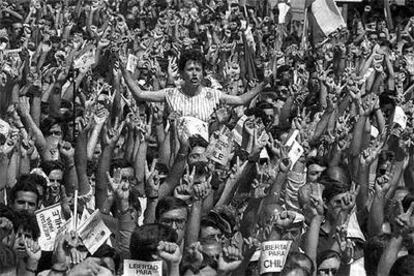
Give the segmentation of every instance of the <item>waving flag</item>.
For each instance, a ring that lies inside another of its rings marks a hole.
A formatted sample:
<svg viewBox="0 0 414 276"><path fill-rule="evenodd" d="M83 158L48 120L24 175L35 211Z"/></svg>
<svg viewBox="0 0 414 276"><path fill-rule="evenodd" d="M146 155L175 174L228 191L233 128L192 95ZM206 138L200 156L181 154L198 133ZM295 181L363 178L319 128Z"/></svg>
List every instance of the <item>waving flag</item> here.
<svg viewBox="0 0 414 276"><path fill-rule="evenodd" d="M341 28L346 27L346 24L338 8L333 0L307 0L305 7L308 12L309 27L311 28L312 36L312 40L314 45L322 41L330 34Z"/></svg>

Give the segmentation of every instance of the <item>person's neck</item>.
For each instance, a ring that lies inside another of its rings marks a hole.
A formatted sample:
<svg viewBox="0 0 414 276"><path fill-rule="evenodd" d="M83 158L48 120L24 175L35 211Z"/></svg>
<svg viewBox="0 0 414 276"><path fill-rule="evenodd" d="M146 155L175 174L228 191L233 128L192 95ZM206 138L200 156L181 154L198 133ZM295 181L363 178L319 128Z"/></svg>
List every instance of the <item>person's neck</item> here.
<svg viewBox="0 0 414 276"><path fill-rule="evenodd" d="M184 85L183 87L183 91L186 95L190 96L194 96L198 95L201 92L202 86L200 85L196 87L195 87L191 85Z"/></svg>

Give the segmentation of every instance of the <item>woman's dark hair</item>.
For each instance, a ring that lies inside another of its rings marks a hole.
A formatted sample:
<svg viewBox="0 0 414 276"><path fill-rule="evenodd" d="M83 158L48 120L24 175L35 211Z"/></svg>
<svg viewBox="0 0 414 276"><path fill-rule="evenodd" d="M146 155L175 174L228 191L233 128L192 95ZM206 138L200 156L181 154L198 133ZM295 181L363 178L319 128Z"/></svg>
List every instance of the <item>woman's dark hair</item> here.
<svg viewBox="0 0 414 276"><path fill-rule="evenodd" d="M283 269L280 274L280 276L284 276L289 274L290 272L297 271L302 271L304 276L309 276L313 275L309 273L305 269L297 264L293 264L295 265L289 266L285 265ZM298 274L293 274L296 275ZM274 273L273 275L275 275Z"/></svg>
<svg viewBox="0 0 414 276"><path fill-rule="evenodd" d="M17 231L20 227L23 231L27 231L32 234L32 236L33 240L37 240L40 236L40 229L37 222L35 215L29 213L25 210L24 210L16 212L17 218L17 225L16 227Z"/></svg>
<svg viewBox="0 0 414 276"><path fill-rule="evenodd" d="M118 252L112 247L106 244L103 244L102 246L98 248L98 249L93 255L93 257L102 258L108 257L113 259L114 261L115 267L115 271L118 271L120 267L121 259L121 258Z"/></svg>
<svg viewBox="0 0 414 276"><path fill-rule="evenodd" d="M173 210L182 209L186 209L187 211L187 204L183 200L173 197L169 196L169 197L162 198L158 203L155 212L155 217L157 221L161 216L163 214L169 211Z"/></svg>
<svg viewBox="0 0 414 276"><path fill-rule="evenodd" d="M347 192L349 189L348 185L346 185L338 181L327 178L321 178L320 180L320 184L324 185L323 195L322 195L325 202L329 202L331 199L337 195Z"/></svg>
<svg viewBox="0 0 414 276"><path fill-rule="evenodd" d="M412 255L407 255L397 259L391 268L389 275L390 276L414 276L414 256Z"/></svg>
<svg viewBox="0 0 414 276"><path fill-rule="evenodd" d="M306 271L309 275L313 275L313 274L315 270L314 264L312 260L307 254L297 251L292 251L294 252L289 252L285 265L286 266L294 267L296 266L300 266L300 264L298 264L302 261L306 261L309 262L311 269L310 271ZM301 267L302 269L307 270L307 268L303 267Z"/></svg>
<svg viewBox="0 0 414 276"><path fill-rule="evenodd" d="M157 224L146 224L135 229L131 236L130 243L130 255L131 259L136 260L151 261L153 260L152 255L156 254L158 245L160 241L176 243L178 238L176 232L170 227L165 225Z"/></svg>
<svg viewBox="0 0 414 276"><path fill-rule="evenodd" d="M328 259L335 258L341 260L341 257L339 253L333 250L326 250L318 254L316 262L318 268L322 262Z"/></svg>
<svg viewBox="0 0 414 276"><path fill-rule="evenodd" d="M40 129L42 132L43 133L47 135L49 134L49 132L53 125L61 123L59 121L54 118L50 117L46 117L40 124Z"/></svg>
<svg viewBox="0 0 414 276"><path fill-rule="evenodd" d="M43 161L40 165L40 168L44 171L46 175L49 175L51 171L56 170L61 170L63 173L64 169L64 163L58 160L45 160L47 161Z"/></svg>
<svg viewBox="0 0 414 276"><path fill-rule="evenodd" d="M189 50L187 50L182 53L180 58L178 64L179 71L183 71L187 62L190 61L190 60L201 64L203 71L204 71L206 65L206 61L204 56L203 53L197 50L193 49Z"/></svg>

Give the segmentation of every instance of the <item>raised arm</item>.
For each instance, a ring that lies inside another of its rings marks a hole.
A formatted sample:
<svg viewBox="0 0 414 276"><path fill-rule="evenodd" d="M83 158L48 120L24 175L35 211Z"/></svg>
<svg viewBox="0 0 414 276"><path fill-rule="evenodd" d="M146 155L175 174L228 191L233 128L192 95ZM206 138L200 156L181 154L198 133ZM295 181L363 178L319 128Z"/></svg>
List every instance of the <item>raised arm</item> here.
<svg viewBox="0 0 414 276"><path fill-rule="evenodd" d="M126 69L120 61L120 67L125 81L132 94L137 101L147 101L164 102L166 98L167 92L165 89L157 91L142 91L138 85L133 78L131 73L128 71Z"/></svg>
<svg viewBox="0 0 414 276"><path fill-rule="evenodd" d="M232 105L244 105L251 101L251 100L261 92L265 85L264 81L255 87L253 88L249 91L243 94L238 96L230 95L222 93L220 100L227 104Z"/></svg>

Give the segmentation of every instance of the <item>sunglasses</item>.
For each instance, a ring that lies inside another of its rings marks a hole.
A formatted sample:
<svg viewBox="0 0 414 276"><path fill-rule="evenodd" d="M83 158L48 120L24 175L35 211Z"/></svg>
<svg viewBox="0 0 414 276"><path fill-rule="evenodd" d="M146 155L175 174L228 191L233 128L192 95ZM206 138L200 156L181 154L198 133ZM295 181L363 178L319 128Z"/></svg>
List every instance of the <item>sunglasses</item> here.
<svg viewBox="0 0 414 276"><path fill-rule="evenodd" d="M160 220L161 225L162 224L165 224L171 227L172 227L174 223L175 223L178 229L183 229L187 220L185 219L168 218L164 218Z"/></svg>

